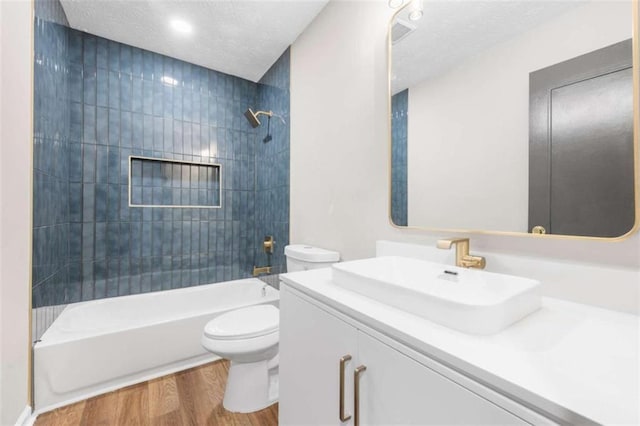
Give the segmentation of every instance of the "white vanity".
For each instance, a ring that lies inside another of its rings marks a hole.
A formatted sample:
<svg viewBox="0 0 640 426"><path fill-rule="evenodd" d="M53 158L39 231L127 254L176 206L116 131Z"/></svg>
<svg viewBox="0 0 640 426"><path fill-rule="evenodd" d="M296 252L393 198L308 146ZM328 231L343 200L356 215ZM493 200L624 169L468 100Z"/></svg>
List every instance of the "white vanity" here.
<svg viewBox="0 0 640 426"><path fill-rule="evenodd" d="M281 275L280 367L280 425L320 424L324 425L457 424L639 424L638 317L544 297L539 309L498 333L485 335L464 333L403 310L379 297L371 298L335 282L331 268Z"/></svg>

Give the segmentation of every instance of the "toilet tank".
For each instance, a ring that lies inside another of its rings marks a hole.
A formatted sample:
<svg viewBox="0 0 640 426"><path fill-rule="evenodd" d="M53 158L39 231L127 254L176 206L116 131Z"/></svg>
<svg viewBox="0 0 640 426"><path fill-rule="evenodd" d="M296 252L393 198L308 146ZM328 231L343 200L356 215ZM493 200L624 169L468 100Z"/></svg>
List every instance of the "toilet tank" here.
<svg viewBox="0 0 640 426"><path fill-rule="evenodd" d="M289 245L285 247L285 255L287 259L287 271L292 272L329 267L330 265L339 261L340 255L338 252L302 244L300 245Z"/></svg>

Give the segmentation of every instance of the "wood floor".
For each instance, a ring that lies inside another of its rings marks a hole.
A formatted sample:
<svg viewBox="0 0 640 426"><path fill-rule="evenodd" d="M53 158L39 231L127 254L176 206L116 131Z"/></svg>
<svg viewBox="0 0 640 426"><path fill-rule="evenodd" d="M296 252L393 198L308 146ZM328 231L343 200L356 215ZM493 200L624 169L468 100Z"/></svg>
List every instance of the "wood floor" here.
<svg viewBox="0 0 640 426"><path fill-rule="evenodd" d="M278 408L277 404L255 413L245 414L230 413L223 408L222 402L229 364L227 360L212 363L118 390L45 413L37 417L35 426L116 425L160 425L183 426L198 425L269 426L278 424Z"/></svg>

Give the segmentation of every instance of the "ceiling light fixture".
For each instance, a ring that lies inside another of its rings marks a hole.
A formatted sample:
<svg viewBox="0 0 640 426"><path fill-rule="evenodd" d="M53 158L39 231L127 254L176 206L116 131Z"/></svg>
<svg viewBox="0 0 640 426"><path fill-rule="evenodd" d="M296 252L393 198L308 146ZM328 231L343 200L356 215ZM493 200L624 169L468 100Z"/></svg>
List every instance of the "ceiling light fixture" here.
<svg viewBox="0 0 640 426"><path fill-rule="evenodd" d="M185 21L181 19L173 19L170 21L170 25L173 30L180 33L187 34L191 33L192 31L192 25Z"/></svg>
<svg viewBox="0 0 640 426"><path fill-rule="evenodd" d="M398 8L404 4L404 0L389 0L388 3L389 7L394 9Z"/></svg>
<svg viewBox="0 0 640 426"><path fill-rule="evenodd" d="M421 0L413 0L410 9L408 16L409 20L413 21L417 21L423 17L423 1Z"/></svg>

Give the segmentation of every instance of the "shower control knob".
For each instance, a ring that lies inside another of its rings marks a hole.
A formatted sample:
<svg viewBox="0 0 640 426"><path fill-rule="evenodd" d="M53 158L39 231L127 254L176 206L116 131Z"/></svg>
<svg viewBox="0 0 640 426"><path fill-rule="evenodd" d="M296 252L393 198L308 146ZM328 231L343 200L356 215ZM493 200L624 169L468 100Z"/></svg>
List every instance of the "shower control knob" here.
<svg viewBox="0 0 640 426"><path fill-rule="evenodd" d="M271 254L274 252L274 248L275 242L273 238L273 236L265 236L263 244L263 248L266 254Z"/></svg>

